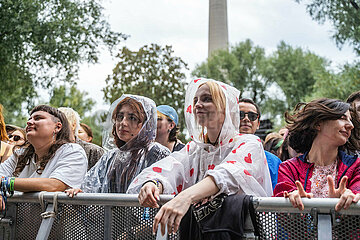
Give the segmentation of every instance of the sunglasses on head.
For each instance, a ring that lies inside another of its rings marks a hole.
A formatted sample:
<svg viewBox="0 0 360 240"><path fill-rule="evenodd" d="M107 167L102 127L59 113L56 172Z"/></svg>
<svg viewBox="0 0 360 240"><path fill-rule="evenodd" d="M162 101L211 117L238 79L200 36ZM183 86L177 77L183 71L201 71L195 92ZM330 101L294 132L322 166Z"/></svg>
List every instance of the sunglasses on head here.
<svg viewBox="0 0 360 240"><path fill-rule="evenodd" d="M246 117L244 116L247 115L249 120L251 121L255 121L258 117L259 115L256 113L252 112L248 112L240 111L240 120L242 120Z"/></svg>
<svg viewBox="0 0 360 240"><path fill-rule="evenodd" d="M8 134L9 139L13 138L13 141L17 141L16 142L22 139L20 136L16 135L14 135L10 134L9 136Z"/></svg>

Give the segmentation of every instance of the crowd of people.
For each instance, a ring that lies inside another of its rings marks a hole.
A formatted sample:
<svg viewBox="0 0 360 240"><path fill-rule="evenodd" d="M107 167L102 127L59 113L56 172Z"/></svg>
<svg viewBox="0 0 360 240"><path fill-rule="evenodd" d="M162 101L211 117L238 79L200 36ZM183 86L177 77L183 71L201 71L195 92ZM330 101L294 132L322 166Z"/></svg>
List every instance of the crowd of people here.
<svg viewBox="0 0 360 240"><path fill-rule="evenodd" d="M111 105L107 122L106 149L91 143L93 135L90 127L80 121L79 113L70 108L55 108L45 105L38 105L31 111L25 129L5 123L0 106L0 119L1 159L0 170L2 195L0 208L5 208L6 196L10 196L16 191L64 191L72 198L79 192L98 193L137 193L141 206L158 208L159 194L174 194L174 198L161 207L154 220L153 231L156 232L159 225L163 234L166 226L169 232L177 232L182 219L192 204L203 203L224 195L246 194L261 197L287 197L295 208L304 209L302 198L339 198L335 210L345 209L360 199L360 101L360 91L351 94L346 101L324 98L298 104L293 111L285 113L286 126L277 132L269 133L263 141L255 135L260 126L261 110L252 99L239 98L240 92L230 85L210 79L196 79L190 82L185 94L185 119L190 141L184 144L178 139L179 127L179 117L175 109L167 105L156 106L153 100L142 96L124 94Z"/></svg>

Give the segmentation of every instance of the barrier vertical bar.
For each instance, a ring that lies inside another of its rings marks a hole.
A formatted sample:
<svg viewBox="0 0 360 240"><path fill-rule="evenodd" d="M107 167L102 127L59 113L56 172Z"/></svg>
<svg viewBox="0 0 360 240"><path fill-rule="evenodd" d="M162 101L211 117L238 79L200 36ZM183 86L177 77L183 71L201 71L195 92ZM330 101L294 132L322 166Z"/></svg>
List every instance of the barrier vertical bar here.
<svg viewBox="0 0 360 240"><path fill-rule="evenodd" d="M318 239L321 240L327 240L332 239L332 230L331 215L325 214L318 214Z"/></svg>
<svg viewBox="0 0 360 240"><path fill-rule="evenodd" d="M43 219L37 234L36 240L44 240L48 239L48 237L52 228L52 227L54 220L55 217L48 217ZM51 203L49 203L46 209L46 212L52 212L54 211L53 204Z"/></svg>
<svg viewBox="0 0 360 240"><path fill-rule="evenodd" d="M111 239L111 231L113 218L112 209L113 209L112 206L105 206L104 209L104 218L105 216L104 223L104 239Z"/></svg>

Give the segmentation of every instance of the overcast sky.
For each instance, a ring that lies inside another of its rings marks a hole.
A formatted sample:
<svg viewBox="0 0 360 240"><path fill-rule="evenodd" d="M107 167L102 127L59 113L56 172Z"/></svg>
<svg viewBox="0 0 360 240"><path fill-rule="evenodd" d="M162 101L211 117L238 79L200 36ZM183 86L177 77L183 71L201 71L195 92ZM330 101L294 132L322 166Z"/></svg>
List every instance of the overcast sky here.
<svg viewBox="0 0 360 240"><path fill-rule="evenodd" d="M122 43L132 50L136 50L144 45L154 43L173 46L174 55L180 57L189 64L190 72L197 64L206 60L208 47L208 14L209 0L115 0L111 1L105 0L105 15L110 23L113 30L132 36ZM304 4L298 4L293 0L228 0L228 23L230 44L235 44L246 39L251 39L254 43L266 49L267 55L275 50L278 44L282 40L294 47L300 47L311 51L332 61L334 65L354 60L355 56L350 47L344 47L341 51L337 47L331 37L331 26L327 24L321 25L311 19L307 13ZM83 65L80 70L78 88L82 91L87 91L90 97L97 102L96 109L107 109L108 105L104 103L102 89L105 85L105 80L117 63L116 59L111 57L105 49L101 54L99 63L95 65Z"/></svg>

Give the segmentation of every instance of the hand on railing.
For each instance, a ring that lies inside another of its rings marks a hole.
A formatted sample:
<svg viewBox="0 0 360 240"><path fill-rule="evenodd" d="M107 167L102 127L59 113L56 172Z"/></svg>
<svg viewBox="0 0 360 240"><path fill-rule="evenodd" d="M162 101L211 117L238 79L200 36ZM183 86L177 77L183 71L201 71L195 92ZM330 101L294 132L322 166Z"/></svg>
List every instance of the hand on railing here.
<svg viewBox="0 0 360 240"><path fill-rule="evenodd" d="M78 188L73 188L75 189L69 189L65 190L65 193L70 197L74 197L77 193L82 192L83 192L82 190Z"/></svg>
<svg viewBox="0 0 360 240"><path fill-rule="evenodd" d="M159 206L157 202L158 201L160 200L159 196L160 192L159 188L152 182L147 182L142 187L138 196L139 202L142 206L146 207L159 208Z"/></svg>
<svg viewBox="0 0 360 240"><path fill-rule="evenodd" d="M312 198L314 194L305 192L301 183L299 182L301 181L296 181L295 183L297 187L297 189L299 189L289 193L286 191L284 191L284 197L289 199L294 208L298 208L299 210L303 210L304 208L301 198L305 197L308 198Z"/></svg>
<svg viewBox="0 0 360 240"><path fill-rule="evenodd" d="M327 180L329 187L329 198L340 198L339 202L336 204L335 209L336 211L340 211L342 208L347 209L351 204L352 203L356 203L358 202L360 198L360 194L354 194L351 190L346 188L348 177L344 176L341 180L338 188L335 188L334 180L331 176L327 176Z"/></svg>

